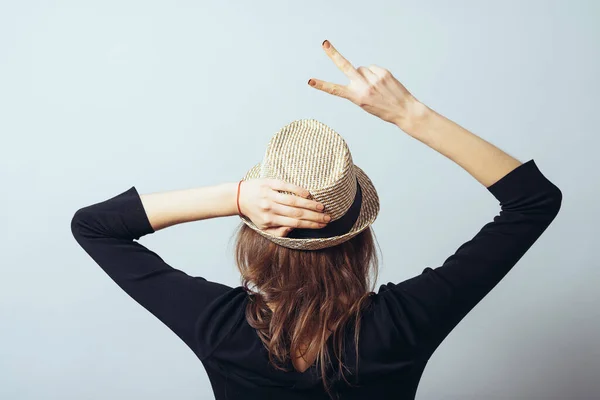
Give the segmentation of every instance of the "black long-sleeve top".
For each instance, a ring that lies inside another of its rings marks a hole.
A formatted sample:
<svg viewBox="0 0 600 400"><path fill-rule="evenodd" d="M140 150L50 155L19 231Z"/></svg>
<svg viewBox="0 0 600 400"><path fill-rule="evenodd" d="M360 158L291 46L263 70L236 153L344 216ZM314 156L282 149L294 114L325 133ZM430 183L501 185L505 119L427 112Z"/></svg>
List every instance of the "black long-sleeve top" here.
<svg viewBox="0 0 600 400"><path fill-rule="evenodd" d="M331 367L330 376L337 380L334 387L340 399L413 399L426 364L435 350L460 321L499 283L547 228L559 211L562 199L562 192L541 173L534 161L530 159L486 189L500 202L501 209L497 215L436 268L425 268L421 274L401 282L381 285L367 309L363 310L359 347L359 368L356 374L352 327L345 334L346 349L344 361L351 373L345 372L345 377L357 386L348 388L337 373L337 361ZM137 241L143 236L154 232L134 185L129 189L109 199L77 210L71 221L72 234L78 243L107 274L117 284L137 302L170 328L195 353L207 371L216 399L313 399L326 399L317 368L313 367L303 373L295 371L289 363L291 372L276 370L269 364L267 351L253 328L247 323L244 312L249 297L242 286L234 287L192 276L167 264L160 256ZM333 348L330 339L329 348L333 356Z"/></svg>

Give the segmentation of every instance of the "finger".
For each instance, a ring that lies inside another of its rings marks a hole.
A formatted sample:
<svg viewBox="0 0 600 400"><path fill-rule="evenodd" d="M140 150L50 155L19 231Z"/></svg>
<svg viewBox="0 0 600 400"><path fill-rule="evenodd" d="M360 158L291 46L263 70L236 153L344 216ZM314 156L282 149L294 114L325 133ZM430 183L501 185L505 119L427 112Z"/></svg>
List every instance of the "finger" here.
<svg viewBox="0 0 600 400"><path fill-rule="evenodd" d="M379 77L383 77L387 75L388 74L388 70L385 69L376 65L370 65L368 68L372 73Z"/></svg>
<svg viewBox="0 0 600 400"><path fill-rule="evenodd" d="M331 83L316 79L312 78L308 82L310 86L320 90L334 95L340 97L348 99L352 98L351 97L351 93L347 87L342 85Z"/></svg>
<svg viewBox="0 0 600 400"><path fill-rule="evenodd" d="M270 210L274 213L281 216L285 216L297 219L322 223L326 223L330 221L330 218L327 214L323 213L300 208L292 207L286 205L275 203L274 202Z"/></svg>
<svg viewBox="0 0 600 400"><path fill-rule="evenodd" d="M317 229L322 228L328 224L304 220L283 216L278 215L273 218L273 224L277 226L282 226L296 228L302 228Z"/></svg>
<svg viewBox="0 0 600 400"><path fill-rule="evenodd" d="M277 192L273 192L271 198L274 202L288 206L307 209L308 210L312 210L320 212L324 211L324 205L314 200L307 199L297 196Z"/></svg>
<svg viewBox="0 0 600 400"><path fill-rule="evenodd" d="M343 57L331 43L327 39L323 43L323 47L327 55L331 58L334 63L350 80L355 81L361 81L363 80L362 76L352 65L347 59Z"/></svg>
<svg viewBox="0 0 600 400"><path fill-rule="evenodd" d="M367 81L371 84L375 84L379 78L378 77L375 73L368 68L364 67L365 66L361 66L357 69L365 79Z"/></svg>
<svg viewBox="0 0 600 400"><path fill-rule="evenodd" d="M298 196L305 198L310 196L310 192L306 189L300 186L282 180L276 179L271 179L267 181L267 182L270 187L274 190L288 192L296 194Z"/></svg>

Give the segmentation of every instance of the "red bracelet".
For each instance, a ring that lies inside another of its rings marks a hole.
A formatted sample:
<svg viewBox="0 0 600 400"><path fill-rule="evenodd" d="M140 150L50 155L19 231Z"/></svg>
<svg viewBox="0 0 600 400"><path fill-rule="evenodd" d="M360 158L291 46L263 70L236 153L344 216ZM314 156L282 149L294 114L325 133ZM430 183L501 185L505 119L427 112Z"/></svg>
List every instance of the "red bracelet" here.
<svg viewBox="0 0 600 400"><path fill-rule="evenodd" d="M238 184L237 195L237 205L238 211L240 216L242 216L242 214L239 203L240 189L241 184L243 180L240 180Z"/></svg>

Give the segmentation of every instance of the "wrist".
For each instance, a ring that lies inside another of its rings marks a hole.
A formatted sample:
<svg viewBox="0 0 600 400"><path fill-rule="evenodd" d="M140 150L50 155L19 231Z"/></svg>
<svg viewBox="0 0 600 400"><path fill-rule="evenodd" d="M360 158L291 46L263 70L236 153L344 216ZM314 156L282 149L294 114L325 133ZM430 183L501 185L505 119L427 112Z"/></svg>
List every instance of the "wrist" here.
<svg viewBox="0 0 600 400"><path fill-rule="evenodd" d="M222 205L221 216L233 216L238 215L237 200L237 196L238 182L231 182L223 183L219 185L220 197L220 201Z"/></svg>
<svg viewBox="0 0 600 400"><path fill-rule="evenodd" d="M240 216L245 215L243 209L242 195L241 191L243 190L244 183L243 179L239 181L234 183L234 215L236 215Z"/></svg>
<svg viewBox="0 0 600 400"><path fill-rule="evenodd" d="M422 127L433 111L415 98L411 97L406 106L405 111L402 116L401 116L396 120L395 125L411 136L417 135L421 127Z"/></svg>

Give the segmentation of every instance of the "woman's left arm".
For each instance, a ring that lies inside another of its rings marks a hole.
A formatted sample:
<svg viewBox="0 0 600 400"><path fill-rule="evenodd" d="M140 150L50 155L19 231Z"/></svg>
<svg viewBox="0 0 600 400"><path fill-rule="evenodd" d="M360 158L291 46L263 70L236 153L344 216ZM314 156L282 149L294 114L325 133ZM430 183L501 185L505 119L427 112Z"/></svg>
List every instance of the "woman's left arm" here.
<svg viewBox="0 0 600 400"><path fill-rule="evenodd" d="M177 224L218 217L230 216L238 214L236 201L237 189L237 183L225 183L217 185L179 190L167 191L140 195L142 203L151 225L155 231Z"/></svg>
<svg viewBox="0 0 600 400"><path fill-rule="evenodd" d="M209 281L202 277L193 277L165 262L158 254L137 242L141 237L171 225L203 219L237 214L237 184L232 183L200 188L140 195L134 186L118 195L98 203L78 209L71 221L71 231L76 241L121 289L165 324L193 350L201 360L215 347L209 338L220 338L218 329L226 329L226 326L210 326L198 322L213 320L211 313L219 308L210 304L233 290L231 286ZM245 181L241 187L240 205L242 212L252 216L251 221L268 220L270 224L298 220L280 215L275 217L274 212L291 212L304 218L323 218L324 214L284 205L275 201L292 203L316 208L316 202L277 192L274 187L290 189L289 185L268 180L256 180L250 183ZM316 223L303 219L299 226L307 226Z"/></svg>
<svg viewBox="0 0 600 400"><path fill-rule="evenodd" d="M76 241L83 249L114 282L133 299L167 326L202 360L212 349L212 345L207 339L207 331L210 327L205 324L196 324L200 320L208 320L207 313L211 312L210 304L233 289L226 285L209 281L202 277L195 277L171 266L156 253L138 242L141 237L155 232L146 212L138 192L135 186L109 199L78 209L71 220L71 231ZM153 222L158 227L167 225L167 214L174 217L172 221L181 220L183 213L159 211L158 202L151 197Z"/></svg>
<svg viewBox="0 0 600 400"><path fill-rule="evenodd" d="M243 182L240 187L239 208L238 212L238 183L225 183L213 186L209 186L190 189L170 191L141 195L141 199L150 223L155 231L176 224L218 217L237 215L240 211L247 216L260 228L274 234L282 236L294 228L323 228L327 223L330 217L323 213L323 205L315 201L306 199L310 194L307 190L295 185L282 181L271 179L257 179ZM286 191L294 195L280 193Z"/></svg>

